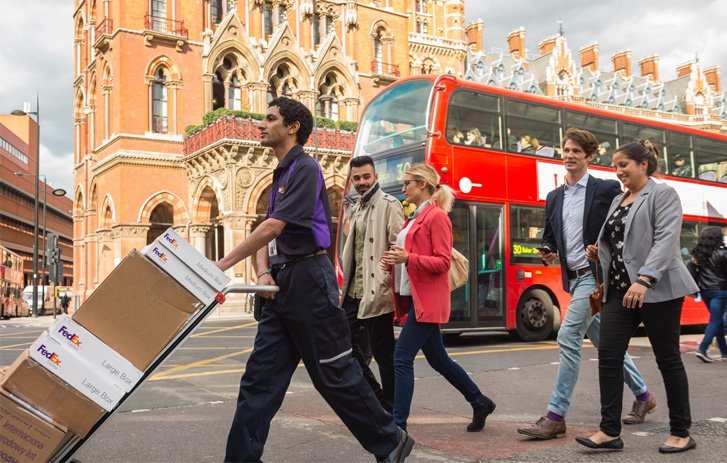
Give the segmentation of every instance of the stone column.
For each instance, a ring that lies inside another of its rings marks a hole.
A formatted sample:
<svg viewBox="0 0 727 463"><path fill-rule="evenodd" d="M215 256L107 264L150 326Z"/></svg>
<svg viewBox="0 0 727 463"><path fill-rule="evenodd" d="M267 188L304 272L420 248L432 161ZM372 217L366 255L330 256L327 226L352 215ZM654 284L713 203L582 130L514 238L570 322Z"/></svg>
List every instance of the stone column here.
<svg viewBox="0 0 727 463"><path fill-rule="evenodd" d="M213 82L214 76L213 74L205 73L202 77L203 82L204 102L204 112L206 113L212 111L213 106L212 102L213 96Z"/></svg>
<svg viewBox="0 0 727 463"><path fill-rule="evenodd" d="M131 250L135 248L139 250L146 246L147 234L152 225L148 223L120 223L112 225L111 232L114 255L114 261L113 265L116 266L121 259L128 254Z"/></svg>
<svg viewBox="0 0 727 463"><path fill-rule="evenodd" d="M192 245L201 253L206 256L207 255L206 248L206 238L208 233L211 228L211 224L205 223L195 223L190 225L189 230L189 240Z"/></svg>

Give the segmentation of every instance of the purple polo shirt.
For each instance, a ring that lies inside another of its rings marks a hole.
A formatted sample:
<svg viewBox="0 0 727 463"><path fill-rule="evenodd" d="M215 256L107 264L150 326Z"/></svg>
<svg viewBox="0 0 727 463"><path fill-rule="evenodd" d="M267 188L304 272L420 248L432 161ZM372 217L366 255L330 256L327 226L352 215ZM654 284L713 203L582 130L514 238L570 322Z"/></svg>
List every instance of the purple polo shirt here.
<svg viewBox="0 0 727 463"><path fill-rule="evenodd" d="M286 225L276 240L277 256L270 256L270 265L282 264L301 256L312 254L318 251L327 249L330 245L330 232L332 226L329 201L320 165L317 161L305 153L302 145L296 145L288 153L274 171L269 207L267 216L286 222Z"/></svg>

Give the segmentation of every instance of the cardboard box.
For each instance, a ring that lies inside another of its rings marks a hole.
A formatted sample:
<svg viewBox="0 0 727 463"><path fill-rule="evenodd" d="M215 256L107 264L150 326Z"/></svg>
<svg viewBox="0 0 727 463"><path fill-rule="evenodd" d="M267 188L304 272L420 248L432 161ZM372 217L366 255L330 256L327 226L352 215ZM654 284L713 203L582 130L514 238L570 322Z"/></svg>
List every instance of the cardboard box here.
<svg viewBox="0 0 727 463"><path fill-rule="evenodd" d="M86 362L102 376L125 392L129 392L142 377L143 373L120 355L93 335L79 324L74 322L70 316L62 315L48 330L50 337Z"/></svg>
<svg viewBox="0 0 727 463"><path fill-rule="evenodd" d="M74 388L86 397L107 411L111 411L125 395L124 391L115 386L112 381L106 378L103 371L91 366L80 356L75 352L51 338L48 333L44 331L30 347L30 357L38 363L53 373L66 383Z"/></svg>
<svg viewBox="0 0 727 463"><path fill-rule="evenodd" d="M36 410L6 392L0 389L0 462L47 462L58 449L68 441L72 436L66 429L43 416Z"/></svg>
<svg viewBox="0 0 727 463"><path fill-rule="evenodd" d="M196 297L200 301L204 304L208 305L214 302L219 292L212 287L209 283L190 268L185 262L163 245L157 239L151 244L145 247L140 252L147 257Z"/></svg>
<svg viewBox="0 0 727 463"><path fill-rule="evenodd" d="M132 250L83 304L73 316L73 320L83 327L141 371L145 371L189 318L198 308L199 302L193 295L137 250Z"/></svg>
<svg viewBox="0 0 727 463"><path fill-rule="evenodd" d="M229 284L230 280L223 272L181 236L172 229L174 228L169 228L155 241L160 243L168 249L187 265L193 271L208 283L216 292L220 292L223 288Z"/></svg>
<svg viewBox="0 0 727 463"><path fill-rule="evenodd" d="M67 384L54 374L30 358L28 350L25 350L6 371L1 387L26 402L69 430L80 437L85 437L106 411L102 408Z"/></svg>

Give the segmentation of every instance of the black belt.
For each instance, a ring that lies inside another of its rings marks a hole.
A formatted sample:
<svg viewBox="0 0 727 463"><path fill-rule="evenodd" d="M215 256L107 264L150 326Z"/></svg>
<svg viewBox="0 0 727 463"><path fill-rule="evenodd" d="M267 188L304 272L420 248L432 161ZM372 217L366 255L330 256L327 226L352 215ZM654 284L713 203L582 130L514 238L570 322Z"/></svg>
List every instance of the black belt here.
<svg viewBox="0 0 727 463"><path fill-rule="evenodd" d="M296 257L287 262L280 264L276 264L270 265L272 269L277 271L302 260L320 255L326 254L326 250L319 250L317 252L299 256Z"/></svg>
<svg viewBox="0 0 727 463"><path fill-rule="evenodd" d="M588 272L592 270L591 269L590 267L585 267L580 269L574 270L568 270L568 275L570 279L574 279L578 277L583 275Z"/></svg>

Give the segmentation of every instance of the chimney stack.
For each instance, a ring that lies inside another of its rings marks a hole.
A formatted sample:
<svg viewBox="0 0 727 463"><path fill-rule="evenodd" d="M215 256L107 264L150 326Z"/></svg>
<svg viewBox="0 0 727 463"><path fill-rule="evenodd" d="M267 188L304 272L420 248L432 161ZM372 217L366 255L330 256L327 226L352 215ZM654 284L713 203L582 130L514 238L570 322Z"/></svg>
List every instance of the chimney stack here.
<svg viewBox="0 0 727 463"><path fill-rule="evenodd" d="M693 67L695 63L696 62L692 60L678 66L677 69L677 77L681 77L692 74L692 67Z"/></svg>
<svg viewBox="0 0 727 463"><path fill-rule="evenodd" d="M482 51L483 47L482 35L483 27L483 20L479 18L478 20L467 25L466 29L467 45L473 52Z"/></svg>
<svg viewBox="0 0 727 463"><path fill-rule="evenodd" d="M644 58L639 61L640 71L642 77L646 77L653 82L655 82L659 80L658 64L659 56L658 54L654 54Z"/></svg>
<svg viewBox="0 0 727 463"><path fill-rule="evenodd" d="M558 36L552 36L543 40L539 45L540 55L542 56L550 52L555 48L555 44Z"/></svg>
<svg viewBox="0 0 727 463"><path fill-rule="evenodd" d="M580 58L580 66L583 68L588 68L592 72L598 71L598 55L599 45L597 41L591 44L584 47L579 50Z"/></svg>
<svg viewBox="0 0 727 463"><path fill-rule="evenodd" d="M721 68L718 64L712 67L704 70L704 74L710 88L715 92L721 92Z"/></svg>
<svg viewBox="0 0 727 463"><path fill-rule="evenodd" d="M632 75L631 68L631 50L627 49L616 53L612 56L613 68L613 72L620 72L624 77L628 77Z"/></svg>
<svg viewBox="0 0 727 463"><path fill-rule="evenodd" d="M509 51L510 55L517 59L525 58L526 53L525 48L525 37L526 33L524 27L520 27L519 29L514 30L507 35L507 40L509 47Z"/></svg>

